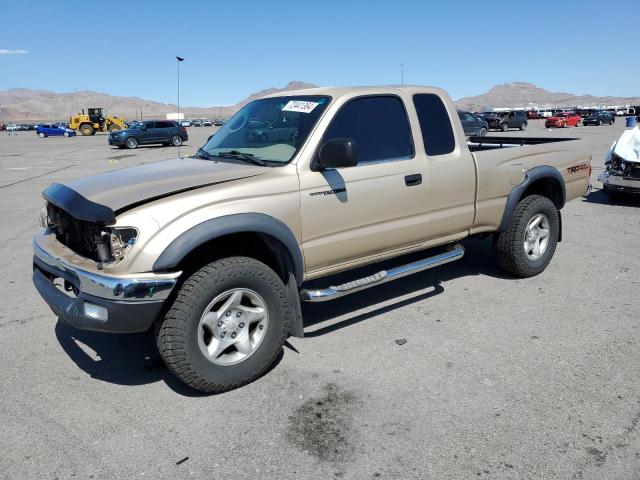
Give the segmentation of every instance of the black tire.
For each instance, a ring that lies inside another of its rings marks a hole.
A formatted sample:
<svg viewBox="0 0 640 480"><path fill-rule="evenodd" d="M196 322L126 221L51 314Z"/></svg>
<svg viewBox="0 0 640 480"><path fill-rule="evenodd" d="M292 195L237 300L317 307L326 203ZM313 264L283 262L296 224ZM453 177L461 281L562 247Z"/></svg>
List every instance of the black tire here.
<svg viewBox="0 0 640 480"><path fill-rule="evenodd" d="M46 136L47 135L42 132L41 132L37 134L39 135L38 136L41 138L45 138Z"/></svg>
<svg viewBox="0 0 640 480"><path fill-rule="evenodd" d="M527 122L523 122L520 127L521 132L526 130L528 125Z"/></svg>
<svg viewBox="0 0 640 480"><path fill-rule="evenodd" d="M182 145L183 141L181 136L179 135L173 135L171 138L171 145L177 147Z"/></svg>
<svg viewBox="0 0 640 480"><path fill-rule="evenodd" d="M235 389L256 379L271 367L280 355L289 331L292 315L288 291L279 276L265 264L249 257L228 257L208 264L191 275L181 287L173 303L162 319L156 325L156 340L159 352L168 367L181 381L202 392L215 393ZM201 351L198 342L200 318L210 302L220 294L234 288L251 289L264 299L268 315L268 323L265 335L253 353L239 363L231 365L218 365L208 360Z"/></svg>
<svg viewBox="0 0 640 480"><path fill-rule="evenodd" d="M482 127L478 133L478 136L482 137L487 135L487 129L483 128Z"/></svg>
<svg viewBox="0 0 640 480"><path fill-rule="evenodd" d="M134 149L137 148L138 145L138 141L135 137L131 136L126 138L124 143L125 143L126 148L130 149Z"/></svg>
<svg viewBox="0 0 640 480"><path fill-rule="evenodd" d="M518 277L525 278L537 275L544 271L550 262L556 249L559 233L559 217L558 212L554 204L549 198L538 195L530 195L521 200L512 215L506 230L495 235L493 244L494 252L498 266L501 270ZM530 220L540 212L547 217L549 224L549 241L544 253L536 260L529 259L525 253L524 242L526 229Z"/></svg>
<svg viewBox="0 0 640 480"><path fill-rule="evenodd" d="M119 126L115 124L110 124L108 128L108 132L120 131L120 127Z"/></svg>
<svg viewBox="0 0 640 480"><path fill-rule="evenodd" d="M507 123L503 123L500 128L502 132L507 132L509 127Z"/></svg>
<svg viewBox="0 0 640 480"><path fill-rule="evenodd" d="M89 136L94 135L95 132L93 126L89 124L85 123L80 126L80 133L84 136Z"/></svg>

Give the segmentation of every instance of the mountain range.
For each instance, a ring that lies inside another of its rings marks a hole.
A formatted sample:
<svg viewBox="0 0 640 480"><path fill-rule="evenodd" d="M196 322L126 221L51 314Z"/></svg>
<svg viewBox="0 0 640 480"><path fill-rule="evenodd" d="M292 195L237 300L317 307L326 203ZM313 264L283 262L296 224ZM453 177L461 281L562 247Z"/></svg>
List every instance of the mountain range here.
<svg viewBox="0 0 640 480"><path fill-rule="evenodd" d="M136 97L122 97L89 91L80 91L72 93L57 93L49 91L17 88L0 92L0 121L62 121L83 108L98 106L103 108L107 114L123 116L127 119L146 118L164 118L165 114L178 111L176 105L157 102ZM494 107L517 107L526 108L531 106L548 107L561 107L611 105L640 105L640 97L601 97L548 91L526 82L514 82L495 86L485 93L477 96L461 98L455 102L458 108L476 111ZM254 93L232 106L194 107L180 107L187 118L227 118L249 102L264 95L286 91L314 87L312 84L299 81L291 81L282 88L270 88Z"/></svg>

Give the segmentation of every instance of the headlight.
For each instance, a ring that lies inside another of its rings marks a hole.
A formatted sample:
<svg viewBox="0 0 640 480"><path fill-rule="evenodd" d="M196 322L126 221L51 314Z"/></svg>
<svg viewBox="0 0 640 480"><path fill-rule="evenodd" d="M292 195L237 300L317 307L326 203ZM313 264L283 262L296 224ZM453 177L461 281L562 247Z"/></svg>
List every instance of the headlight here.
<svg viewBox="0 0 640 480"><path fill-rule="evenodd" d="M45 228L45 229L49 227L49 219L48 215L47 206L45 205L41 210L39 215L40 219L40 223L41 227Z"/></svg>
<svg viewBox="0 0 640 480"><path fill-rule="evenodd" d="M123 259L128 251L132 248L136 241L138 234L138 230L131 227L121 227L119 228L112 228L110 236L110 249L114 261L119 261Z"/></svg>

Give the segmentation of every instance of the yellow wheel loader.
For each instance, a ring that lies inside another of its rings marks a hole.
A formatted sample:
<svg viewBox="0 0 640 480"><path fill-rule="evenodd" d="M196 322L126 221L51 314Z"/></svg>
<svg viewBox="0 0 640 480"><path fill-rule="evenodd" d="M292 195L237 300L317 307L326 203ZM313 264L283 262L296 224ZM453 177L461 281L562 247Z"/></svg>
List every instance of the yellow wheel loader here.
<svg viewBox="0 0 640 480"><path fill-rule="evenodd" d="M94 135L96 131L105 132L110 132L118 130L127 129L123 117L103 116L102 108L88 108L86 115L83 108L81 114L74 115L70 117L69 128L78 131L84 136Z"/></svg>

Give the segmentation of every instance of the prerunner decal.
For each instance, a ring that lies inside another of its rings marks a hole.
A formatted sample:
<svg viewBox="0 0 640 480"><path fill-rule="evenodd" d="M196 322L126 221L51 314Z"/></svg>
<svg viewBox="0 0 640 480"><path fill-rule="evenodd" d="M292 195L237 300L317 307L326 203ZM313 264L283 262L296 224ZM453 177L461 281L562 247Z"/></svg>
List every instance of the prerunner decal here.
<svg viewBox="0 0 640 480"><path fill-rule="evenodd" d="M320 104L316 102L294 100L290 100L282 109L282 111L287 111L305 113L311 113L315 107L316 107Z"/></svg>

